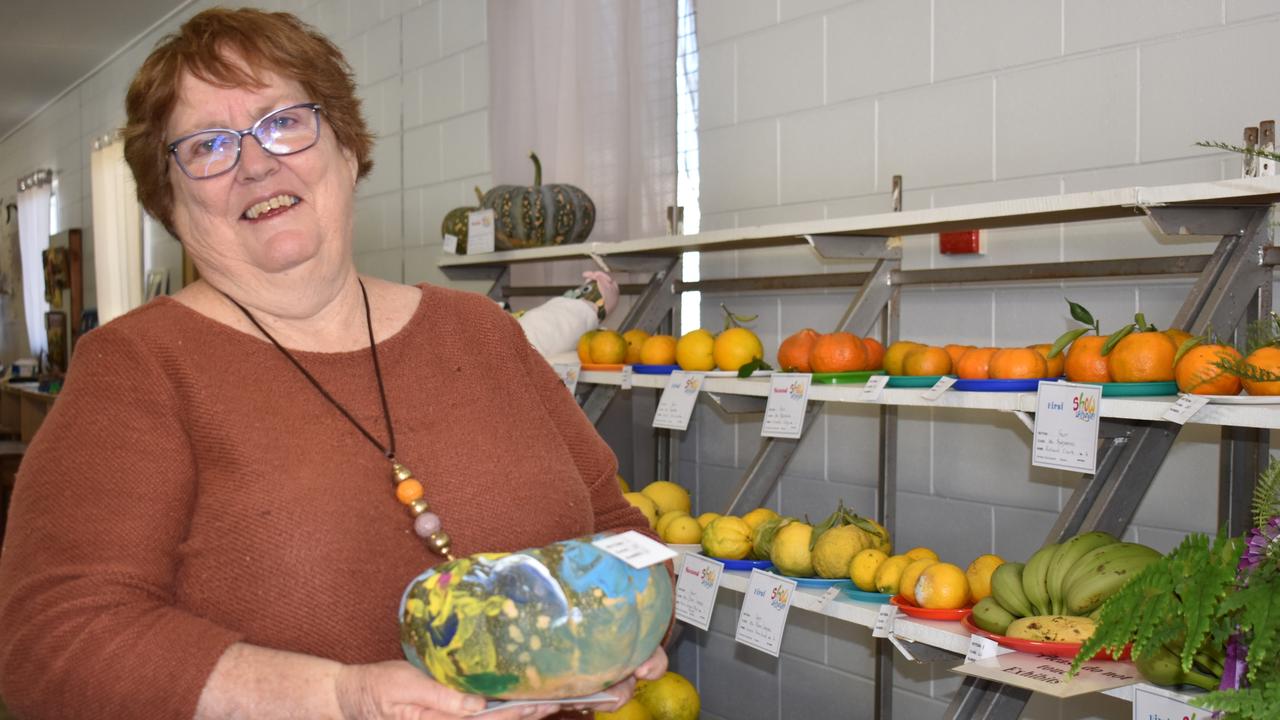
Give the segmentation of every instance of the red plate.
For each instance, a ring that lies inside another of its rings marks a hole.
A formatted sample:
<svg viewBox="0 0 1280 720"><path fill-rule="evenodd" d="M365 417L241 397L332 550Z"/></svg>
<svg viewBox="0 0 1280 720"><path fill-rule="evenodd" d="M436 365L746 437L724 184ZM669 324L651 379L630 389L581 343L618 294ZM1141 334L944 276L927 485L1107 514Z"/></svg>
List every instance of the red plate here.
<svg viewBox="0 0 1280 720"><path fill-rule="evenodd" d="M621 371L625 365L621 364L586 363L585 363L583 363L580 368L585 371Z"/></svg>
<svg viewBox="0 0 1280 720"><path fill-rule="evenodd" d="M967 615L961 622L962 626L970 632L996 641L1000 646L1023 652L1048 655L1066 658L1074 658L1082 647L1081 643L1063 643L1039 641L1013 638L989 632L974 625ZM1100 651L1093 659L1098 660L1112 660L1113 658ZM1130 656L1130 645L1126 647L1119 660L1128 660Z"/></svg>
<svg viewBox="0 0 1280 720"><path fill-rule="evenodd" d="M971 611L971 606L957 609L938 609L924 608L916 605L908 600L904 596L898 595L890 598L890 603L896 606L906 615L922 619L955 621L959 621L966 617Z"/></svg>

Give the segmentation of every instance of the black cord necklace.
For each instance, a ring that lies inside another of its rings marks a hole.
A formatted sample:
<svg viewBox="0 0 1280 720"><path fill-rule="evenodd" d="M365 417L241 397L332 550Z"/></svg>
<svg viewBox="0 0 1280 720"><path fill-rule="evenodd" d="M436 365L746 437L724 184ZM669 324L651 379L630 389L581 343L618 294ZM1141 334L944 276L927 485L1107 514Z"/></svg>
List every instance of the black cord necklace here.
<svg viewBox="0 0 1280 720"><path fill-rule="evenodd" d="M321 385L319 381L282 345L270 334L246 308L228 294L222 293L292 364L316 389L341 414L392 463L396 498L407 508L414 520L414 531L432 551L449 560L453 559L450 549L452 539L443 531L440 517L432 512L424 496L424 485L413 477L413 473L395 458L395 436L372 327L371 313L366 289L362 280L356 278L361 290L374 372L389 440L385 446Z"/></svg>

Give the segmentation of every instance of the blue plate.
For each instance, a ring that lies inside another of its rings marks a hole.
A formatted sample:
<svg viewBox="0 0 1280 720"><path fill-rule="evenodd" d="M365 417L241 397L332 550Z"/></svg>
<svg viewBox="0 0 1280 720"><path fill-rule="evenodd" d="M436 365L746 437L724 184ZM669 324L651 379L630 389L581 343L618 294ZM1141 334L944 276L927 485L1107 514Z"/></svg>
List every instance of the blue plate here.
<svg viewBox="0 0 1280 720"><path fill-rule="evenodd" d="M634 373L642 374L661 375L668 375L672 372L681 369L679 365L656 365L634 364L632 367Z"/></svg>
<svg viewBox="0 0 1280 720"><path fill-rule="evenodd" d="M891 595L886 593L882 593L863 591L853 586L843 588L844 594L854 600L879 604L885 604L889 602Z"/></svg>
<svg viewBox="0 0 1280 720"><path fill-rule="evenodd" d="M726 570L746 570L748 571L753 569L770 570L773 566L770 560L750 560L744 559L738 560L717 558L713 558L723 563Z"/></svg>
<svg viewBox="0 0 1280 720"><path fill-rule="evenodd" d="M958 379L951 388L958 391L1005 392L1034 392L1038 390L1038 386L1041 380L1055 382L1058 378L1035 379Z"/></svg>
<svg viewBox="0 0 1280 720"><path fill-rule="evenodd" d="M823 589L833 587L850 588L854 587L851 579L846 578L842 579L836 578L832 579L824 578L804 578L797 577L789 579L795 580L798 587L813 588L821 588Z"/></svg>

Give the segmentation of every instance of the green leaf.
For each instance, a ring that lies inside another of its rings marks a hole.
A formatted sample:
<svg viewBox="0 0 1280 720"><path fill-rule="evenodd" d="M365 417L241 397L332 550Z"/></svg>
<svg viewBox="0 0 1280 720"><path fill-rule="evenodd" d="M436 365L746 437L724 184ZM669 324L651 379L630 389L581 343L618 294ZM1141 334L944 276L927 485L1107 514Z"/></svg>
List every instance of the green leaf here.
<svg viewBox="0 0 1280 720"><path fill-rule="evenodd" d="M737 377L742 378L750 378L754 372L758 370L771 370L773 369L763 358L757 357L740 367L737 372Z"/></svg>
<svg viewBox="0 0 1280 720"><path fill-rule="evenodd" d="M1110 335L1101 349L1100 354L1104 356L1108 355L1115 346L1125 337L1132 333L1136 329L1136 324L1131 324L1122 328L1118 331Z"/></svg>
<svg viewBox="0 0 1280 720"><path fill-rule="evenodd" d="M1223 356L1213 365L1225 372L1245 380L1256 382L1271 382L1280 381L1280 374L1251 364L1245 359L1236 360L1228 356Z"/></svg>
<svg viewBox="0 0 1280 720"><path fill-rule="evenodd" d="M1180 359L1188 352L1195 347L1205 342L1207 338L1206 334L1189 338L1181 343L1175 355L1174 362L1175 367Z"/></svg>
<svg viewBox="0 0 1280 720"><path fill-rule="evenodd" d="M1270 518L1280 514L1280 461L1273 459L1268 466L1260 475L1256 483L1252 500L1252 511L1255 526L1262 526L1268 522Z"/></svg>
<svg viewBox="0 0 1280 720"><path fill-rule="evenodd" d="M1049 358L1057 357L1065 348L1081 336L1087 333L1090 328L1080 328L1066 332L1056 339L1048 354Z"/></svg>
<svg viewBox="0 0 1280 720"><path fill-rule="evenodd" d="M1139 312L1135 314L1135 324L1139 332L1150 332L1157 331L1157 328L1152 324L1147 322L1144 313Z"/></svg>
<svg viewBox="0 0 1280 720"><path fill-rule="evenodd" d="M1091 327L1097 324L1091 313L1081 305L1072 301L1068 298L1063 298L1068 302L1070 313L1072 318Z"/></svg>

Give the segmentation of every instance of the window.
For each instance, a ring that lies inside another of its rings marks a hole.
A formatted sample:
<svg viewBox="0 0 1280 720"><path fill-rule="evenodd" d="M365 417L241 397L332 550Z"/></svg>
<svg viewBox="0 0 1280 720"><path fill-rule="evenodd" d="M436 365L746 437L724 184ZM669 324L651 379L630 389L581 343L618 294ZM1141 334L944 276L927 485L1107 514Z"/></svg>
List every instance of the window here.
<svg viewBox="0 0 1280 720"><path fill-rule="evenodd" d="M59 184L56 175L52 179L50 185L51 189L50 194L50 202L49 207L50 211L49 230L49 235L55 235L61 230L59 218L60 211L59 204Z"/></svg>
<svg viewBox="0 0 1280 720"><path fill-rule="evenodd" d="M698 54L694 0L679 0L677 26L677 57L676 61L677 109L677 204L683 208L683 233L696 233L700 232L698 117ZM681 299L681 335L700 327L701 292L685 292ZM697 282L700 278L700 252L684 253L682 267L682 281Z"/></svg>

